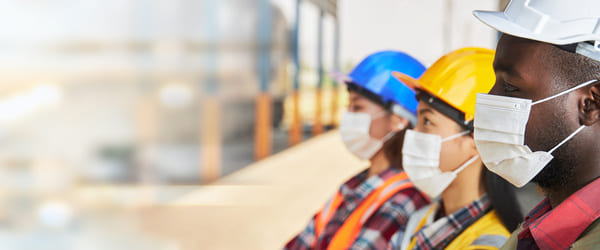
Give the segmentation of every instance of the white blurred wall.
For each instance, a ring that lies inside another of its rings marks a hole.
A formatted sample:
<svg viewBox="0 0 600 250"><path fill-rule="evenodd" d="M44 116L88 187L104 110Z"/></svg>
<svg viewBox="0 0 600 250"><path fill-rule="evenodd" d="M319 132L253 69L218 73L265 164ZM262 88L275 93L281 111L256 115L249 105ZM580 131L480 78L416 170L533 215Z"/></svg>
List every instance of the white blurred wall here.
<svg viewBox="0 0 600 250"><path fill-rule="evenodd" d="M339 0L339 17L341 21L341 63L346 64L355 64L369 54L379 50L391 49L404 51L418 58L428 66L444 54L456 49L467 46L479 46L489 48L495 48L496 38L496 32L479 22L470 14L474 9L498 10L498 0ZM302 60L311 65L316 65L316 60L318 13L315 7L304 1L301 11L301 26ZM333 26L328 16L325 26L325 63L332 67ZM272 0L281 5L291 24L293 18L296 0Z"/></svg>

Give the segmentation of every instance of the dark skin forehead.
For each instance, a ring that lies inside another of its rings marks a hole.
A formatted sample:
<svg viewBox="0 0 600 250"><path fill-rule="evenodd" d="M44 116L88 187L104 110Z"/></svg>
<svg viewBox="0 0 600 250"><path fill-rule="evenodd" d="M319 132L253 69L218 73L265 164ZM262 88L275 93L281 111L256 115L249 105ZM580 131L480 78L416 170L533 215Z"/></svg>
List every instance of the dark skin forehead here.
<svg viewBox="0 0 600 250"><path fill-rule="evenodd" d="M556 89L551 67L546 59L548 53L552 45L506 35L502 35L498 43L494 64L494 68L496 75L496 83L490 92L491 94L531 99L535 101L552 95Z"/></svg>

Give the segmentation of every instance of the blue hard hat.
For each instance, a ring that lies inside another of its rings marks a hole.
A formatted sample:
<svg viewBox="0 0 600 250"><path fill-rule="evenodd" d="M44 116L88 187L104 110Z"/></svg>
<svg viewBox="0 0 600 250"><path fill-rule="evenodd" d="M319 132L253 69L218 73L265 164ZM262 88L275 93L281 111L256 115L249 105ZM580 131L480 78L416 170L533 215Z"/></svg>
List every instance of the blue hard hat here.
<svg viewBox="0 0 600 250"><path fill-rule="evenodd" d="M410 88L392 75L395 71L403 73L417 79L424 73L426 67L413 57L405 53L397 51L381 51L368 56L353 69L349 75L337 75L337 79L347 84L349 90L354 91L370 99L396 114L409 119L413 125L416 124L416 111L418 103L415 97L415 91Z"/></svg>

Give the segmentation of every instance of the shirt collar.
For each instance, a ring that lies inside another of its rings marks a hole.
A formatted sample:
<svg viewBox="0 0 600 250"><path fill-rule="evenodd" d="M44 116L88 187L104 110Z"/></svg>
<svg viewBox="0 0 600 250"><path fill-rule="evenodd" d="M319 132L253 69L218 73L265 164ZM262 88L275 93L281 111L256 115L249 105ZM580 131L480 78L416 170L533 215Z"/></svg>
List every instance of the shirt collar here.
<svg viewBox="0 0 600 250"><path fill-rule="evenodd" d="M444 247L448 244L447 240L452 240L455 234L460 233L463 229L467 227L478 218L484 214L490 209L491 204L486 193L482 197L474 201L470 204L445 217L443 217L425 226L418 231L416 235L418 244L425 244L424 248L437 248ZM434 211L428 215L431 217L426 219L432 221L438 209L442 208L439 202L432 204Z"/></svg>
<svg viewBox="0 0 600 250"><path fill-rule="evenodd" d="M523 231L518 235L518 239L533 238L538 247L542 248L567 248L574 243L582 232L592 223L600 217L600 201L597 197L600 192L600 178L599 178L579 190L570 196L556 207L552 209L549 201L545 199L530 212L526 217L523 226Z"/></svg>

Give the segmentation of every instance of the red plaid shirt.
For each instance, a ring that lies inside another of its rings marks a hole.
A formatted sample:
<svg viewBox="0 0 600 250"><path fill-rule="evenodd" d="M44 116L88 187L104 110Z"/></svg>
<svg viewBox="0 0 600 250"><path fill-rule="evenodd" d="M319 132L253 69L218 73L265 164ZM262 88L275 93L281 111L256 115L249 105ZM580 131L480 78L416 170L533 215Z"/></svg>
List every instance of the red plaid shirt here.
<svg viewBox="0 0 600 250"><path fill-rule="evenodd" d="M399 173L399 170L389 169L367 179L368 173L368 169L362 172L352 178L342 185L339 191L343 197L343 201L333 215L318 239L315 239L315 217L313 217L305 229L298 235L286 244L285 249L312 249L316 240L316 249L326 249L335 234L345 221L369 194L380 186L389 178ZM360 233L350 248L353 249L386 249L392 235L399 231L403 231L408 220L408 216L415 211L427 204L426 198L414 188L407 188L397 193L380 207L365 223Z"/></svg>
<svg viewBox="0 0 600 250"><path fill-rule="evenodd" d="M553 210L548 200L544 200L531 211L526 217L522 227L523 231L518 234L518 242L517 249L568 249L577 239L584 230L591 224L600 217L600 184L600 178L587 185L570 196Z"/></svg>

